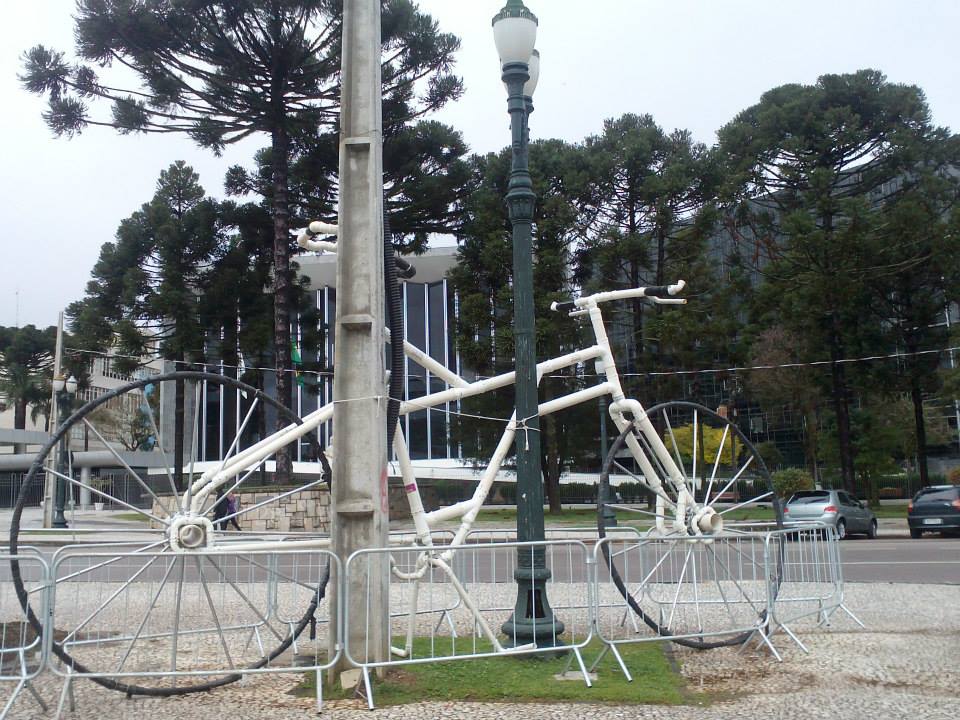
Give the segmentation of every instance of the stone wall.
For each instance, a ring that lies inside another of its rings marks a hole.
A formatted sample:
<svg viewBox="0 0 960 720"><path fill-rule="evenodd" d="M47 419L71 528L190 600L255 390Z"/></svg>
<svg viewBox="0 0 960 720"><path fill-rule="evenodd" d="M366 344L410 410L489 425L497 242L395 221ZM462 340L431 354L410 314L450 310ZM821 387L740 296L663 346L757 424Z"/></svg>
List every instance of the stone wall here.
<svg viewBox="0 0 960 720"><path fill-rule="evenodd" d="M330 494L325 484L286 496L279 500L265 503L263 507L236 517L242 530L255 532L266 531L286 532L291 531L312 531L329 533L331 526ZM389 511L391 520L409 519L410 512L401 478L391 476L388 486ZM237 494L241 510L268 500L293 488L254 488ZM425 503L433 496L430 481L420 486ZM152 513L158 517L166 517L168 513L161 510L154 499ZM157 494L164 503L170 503L169 495ZM209 498L205 504L206 509L211 506L213 498ZM154 520L150 525L155 528L161 527Z"/></svg>
<svg viewBox="0 0 960 720"><path fill-rule="evenodd" d="M289 495L281 499L265 503L263 507L238 515L237 520L243 531L274 531L278 532L303 531L330 532L330 496L326 486L318 486ZM240 510L274 498L279 493L286 492L290 488L284 489L261 488L237 493ZM155 499L153 513L162 518L166 513L160 512ZM206 504L208 508L213 503L211 499ZM166 502L167 498L160 496Z"/></svg>

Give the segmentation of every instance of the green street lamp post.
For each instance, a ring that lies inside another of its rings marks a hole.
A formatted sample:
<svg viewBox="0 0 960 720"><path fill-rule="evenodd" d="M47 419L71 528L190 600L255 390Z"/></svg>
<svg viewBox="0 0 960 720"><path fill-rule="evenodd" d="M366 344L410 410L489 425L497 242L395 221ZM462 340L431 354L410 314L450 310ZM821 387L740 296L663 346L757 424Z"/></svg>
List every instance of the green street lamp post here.
<svg viewBox="0 0 960 720"><path fill-rule="evenodd" d="M535 49L537 18L518 0L508 0L507 4L493 19L494 36L501 63L503 81L507 89L512 138L512 165L506 200L512 226L514 321L516 388L517 539L521 542L544 541L543 491L541 471L533 284L532 234L535 200L528 164L528 136L527 119L532 110L532 95L539 76L539 55ZM513 614L500 630L518 645L534 643L541 647L555 646L565 627L554 616L547 597L545 585L551 574L546 566L544 546L518 548L515 576L518 594Z"/></svg>
<svg viewBox="0 0 960 720"><path fill-rule="evenodd" d="M68 526L64 513L66 504L67 484L64 478L68 470L68 451L69 438L68 434L61 438L59 445L57 463L57 473L55 491L54 513L52 524L54 528L67 528ZM62 426L69 414L72 404L72 399L77 389L77 380L72 376L65 380L61 375L53 379L53 386L56 396L58 426Z"/></svg>

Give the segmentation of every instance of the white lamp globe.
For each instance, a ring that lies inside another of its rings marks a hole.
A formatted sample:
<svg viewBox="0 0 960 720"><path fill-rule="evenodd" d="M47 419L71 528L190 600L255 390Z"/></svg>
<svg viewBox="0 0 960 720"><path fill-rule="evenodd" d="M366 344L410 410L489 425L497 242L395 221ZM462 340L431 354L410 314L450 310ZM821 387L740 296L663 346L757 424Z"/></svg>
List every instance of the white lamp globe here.
<svg viewBox="0 0 960 720"><path fill-rule="evenodd" d="M65 381L63 377L58 375L53 380L53 390L58 393L63 391L65 386Z"/></svg>
<svg viewBox="0 0 960 720"><path fill-rule="evenodd" d="M532 97L536 89L539 77L540 65L540 54L538 50L533 50L528 63L529 80L524 84L523 93L525 96Z"/></svg>
<svg viewBox="0 0 960 720"><path fill-rule="evenodd" d="M71 375L67 380L65 384L65 388L68 393L72 395L76 393L78 384L76 378Z"/></svg>
<svg viewBox="0 0 960 720"><path fill-rule="evenodd" d="M524 6L522 0L508 0L506 6L494 17L492 22L496 47L502 64L515 63L527 63L533 53L535 47L538 22L536 16Z"/></svg>

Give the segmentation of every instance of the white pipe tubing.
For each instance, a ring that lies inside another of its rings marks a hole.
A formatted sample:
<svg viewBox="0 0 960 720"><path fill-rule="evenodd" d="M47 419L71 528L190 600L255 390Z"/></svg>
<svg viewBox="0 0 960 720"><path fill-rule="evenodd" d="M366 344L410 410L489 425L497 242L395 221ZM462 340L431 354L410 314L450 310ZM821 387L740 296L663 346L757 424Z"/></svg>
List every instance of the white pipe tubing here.
<svg viewBox="0 0 960 720"><path fill-rule="evenodd" d="M315 235L325 234L330 235L339 235L339 229L338 224L331 224L318 221L313 221L308 225L309 232Z"/></svg>
<svg viewBox="0 0 960 720"><path fill-rule="evenodd" d="M454 402L513 384L515 380L515 371L472 383L465 387L457 387L418 398L414 401L406 401L401 404L400 413L404 415L424 409L449 402ZM578 364L600 356L603 350L598 346L593 346L538 364L537 369L538 375L544 375L572 365Z"/></svg>
<svg viewBox="0 0 960 720"><path fill-rule="evenodd" d="M597 293L589 296L579 298L573 301L577 307L586 308L599 303L620 300L638 298L646 298L647 287L635 288ZM667 286L669 295L675 295L682 291L686 284L684 280L680 280L675 284ZM650 299L656 299L651 296Z"/></svg>
<svg viewBox="0 0 960 720"><path fill-rule="evenodd" d="M312 251L321 252L327 252L336 254L337 250L337 244L329 241L320 241L314 240L304 234L297 236L297 243L301 248Z"/></svg>
<svg viewBox="0 0 960 720"><path fill-rule="evenodd" d="M477 515L482 508L483 504L508 452L513 445L516 433L516 419L514 415L502 436L487 468L472 498L473 507L469 508L464 515L460 526L455 534L452 545L459 545L464 543L467 535L472 527Z"/></svg>
<svg viewBox="0 0 960 720"><path fill-rule="evenodd" d="M398 426L395 432L393 445L398 459L405 493L407 498L418 539L423 545L428 546L432 545L430 528L427 522L413 467L409 455L404 436L400 430L398 421Z"/></svg>
<svg viewBox="0 0 960 720"><path fill-rule="evenodd" d="M425 353L418 348L407 341L403 341L404 355L416 362L431 373L453 387L467 387L471 384ZM392 341L389 329L385 327L384 331L386 340L389 344Z"/></svg>
<svg viewBox="0 0 960 720"><path fill-rule="evenodd" d="M333 402L304 417L301 424L292 424L239 453L222 467L204 473L194 486L200 486L200 491L191 499L191 512L199 513L200 505L205 497L250 467L258 464L280 449L311 432L333 416Z"/></svg>
<svg viewBox="0 0 960 720"><path fill-rule="evenodd" d="M602 313L598 307L592 306L588 311L591 324L597 343L597 347L601 349L601 354L599 355L598 370L603 373L607 381L611 386L611 395L615 403L625 398L619 378L618 372L604 324Z"/></svg>
<svg viewBox="0 0 960 720"><path fill-rule="evenodd" d="M683 475L650 421L642 405L637 400L625 399L617 403L618 410L630 412L633 416L634 422L647 438L650 446L674 483L678 490L686 485Z"/></svg>
<svg viewBox="0 0 960 720"><path fill-rule="evenodd" d="M513 418L501 437L489 464L483 474L471 499L426 513L428 523L459 517L473 509L481 506L493 482L506 455L512 445L515 434L515 418ZM453 544L458 544L463 540L457 541L455 537ZM458 538L460 536L463 526L457 533Z"/></svg>
<svg viewBox="0 0 960 720"><path fill-rule="evenodd" d="M538 415L545 416L553 413L588 401L609 394L612 389L611 385L607 382L578 391L544 403L538 406Z"/></svg>

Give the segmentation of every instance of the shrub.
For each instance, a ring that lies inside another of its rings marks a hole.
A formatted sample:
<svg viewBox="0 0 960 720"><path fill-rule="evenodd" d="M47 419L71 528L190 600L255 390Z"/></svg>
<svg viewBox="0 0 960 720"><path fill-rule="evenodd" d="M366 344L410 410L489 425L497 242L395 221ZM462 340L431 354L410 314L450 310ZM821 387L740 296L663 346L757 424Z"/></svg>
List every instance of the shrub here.
<svg viewBox="0 0 960 720"><path fill-rule="evenodd" d="M947 477L949 484L956 485L960 485L960 466L958 466L953 468L948 472Z"/></svg>
<svg viewBox="0 0 960 720"><path fill-rule="evenodd" d="M904 496L904 492L901 488L888 486L879 488L879 499L897 499Z"/></svg>
<svg viewBox="0 0 960 720"><path fill-rule="evenodd" d="M784 461L783 455L775 442L769 441L756 444L756 449L767 468L771 472L782 465Z"/></svg>
<svg viewBox="0 0 960 720"><path fill-rule="evenodd" d="M812 490L815 486L812 476L806 470L799 468L788 468L772 473L772 479L774 490L778 497L785 500L791 496L796 492L803 490Z"/></svg>

